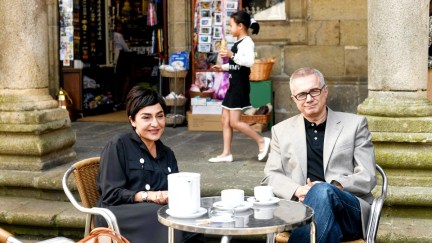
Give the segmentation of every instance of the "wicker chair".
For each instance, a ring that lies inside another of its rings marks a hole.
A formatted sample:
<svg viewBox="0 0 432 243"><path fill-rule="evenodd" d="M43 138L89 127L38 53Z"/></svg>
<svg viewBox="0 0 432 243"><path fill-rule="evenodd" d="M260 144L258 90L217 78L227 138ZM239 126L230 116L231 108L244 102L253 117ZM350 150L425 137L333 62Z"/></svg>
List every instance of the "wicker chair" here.
<svg viewBox="0 0 432 243"><path fill-rule="evenodd" d="M77 209L82 212L87 213L86 218L85 231L84 236L87 236L91 229L94 228L93 215L99 215L105 218L109 226L117 232L120 233L120 232L115 215L109 209L103 208L95 207L100 195L97 189L96 179L98 172L100 157L94 157L79 161L72 165L64 174L62 182L63 189L68 198ZM68 177L73 173L74 180L81 200L81 204L77 202L74 196L68 187L67 183Z"/></svg>
<svg viewBox="0 0 432 243"><path fill-rule="evenodd" d="M384 203L385 199L387 195L387 188L388 186L387 177L383 169L377 164L376 167L377 171L381 174L382 182L381 195L375 198L372 204L366 233L366 240L360 239L343 243L375 243L377 234L382 207ZM282 232L277 234L275 239L277 243L287 243L289 238L290 232Z"/></svg>

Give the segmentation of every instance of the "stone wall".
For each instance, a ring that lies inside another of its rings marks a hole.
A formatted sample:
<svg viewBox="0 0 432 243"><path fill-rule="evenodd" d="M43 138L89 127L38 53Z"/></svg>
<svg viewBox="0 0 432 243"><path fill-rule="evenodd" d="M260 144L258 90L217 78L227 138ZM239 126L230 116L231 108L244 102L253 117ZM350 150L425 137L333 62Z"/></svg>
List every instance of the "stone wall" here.
<svg viewBox="0 0 432 243"><path fill-rule="evenodd" d="M357 107L367 96L367 0L300 0L286 2L286 10L288 14L288 20L282 21L261 21L260 34L251 36L255 41L258 57L276 57L277 61L273 67L271 78L274 82L273 84L276 120L278 122L297 113L297 109L289 97L289 76L295 69L305 66L312 66L322 71L328 84L330 93L329 105L336 110L357 113ZM169 53L191 48L191 1L185 0L180 1L169 0L168 17Z"/></svg>

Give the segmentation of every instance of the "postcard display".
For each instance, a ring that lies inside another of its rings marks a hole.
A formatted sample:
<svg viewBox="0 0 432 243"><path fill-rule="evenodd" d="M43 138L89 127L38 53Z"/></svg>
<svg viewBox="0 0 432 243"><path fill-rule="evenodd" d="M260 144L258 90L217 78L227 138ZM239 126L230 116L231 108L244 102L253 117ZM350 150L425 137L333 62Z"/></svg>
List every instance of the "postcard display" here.
<svg viewBox="0 0 432 243"><path fill-rule="evenodd" d="M226 41L227 47L230 50L237 39L230 34L230 27L229 23L231 14L237 12L241 5L241 0L195 0L194 4L193 19L194 30L193 37L192 60L193 58L192 72L195 77L194 83L198 85L202 89L206 89L213 88L214 92L213 98L222 100L229 86L228 72L215 72L211 71L211 65L220 64L228 62L228 58L221 58L218 54L222 41Z"/></svg>

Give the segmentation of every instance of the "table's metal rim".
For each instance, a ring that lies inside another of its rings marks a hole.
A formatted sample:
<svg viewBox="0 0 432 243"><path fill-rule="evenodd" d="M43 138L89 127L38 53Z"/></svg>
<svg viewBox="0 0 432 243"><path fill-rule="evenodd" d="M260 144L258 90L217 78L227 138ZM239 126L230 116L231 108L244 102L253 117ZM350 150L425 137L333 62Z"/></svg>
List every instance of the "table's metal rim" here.
<svg viewBox="0 0 432 243"><path fill-rule="evenodd" d="M161 216L162 210L166 210L168 205L161 207L158 211L158 221L162 224L168 227L171 227L175 229L180 230L197 233L211 234L218 235L257 235L273 233L277 233L290 230L294 228L308 224L312 223L314 218L314 214L313 209L306 205L302 204L303 205L311 210L312 210L312 214L301 222L297 222L292 224L286 225L265 226L261 227L253 228L235 228L229 227L225 228L205 227L207 226L194 225L180 224L169 220ZM289 201L291 200L284 200L295 203L299 203L300 202Z"/></svg>

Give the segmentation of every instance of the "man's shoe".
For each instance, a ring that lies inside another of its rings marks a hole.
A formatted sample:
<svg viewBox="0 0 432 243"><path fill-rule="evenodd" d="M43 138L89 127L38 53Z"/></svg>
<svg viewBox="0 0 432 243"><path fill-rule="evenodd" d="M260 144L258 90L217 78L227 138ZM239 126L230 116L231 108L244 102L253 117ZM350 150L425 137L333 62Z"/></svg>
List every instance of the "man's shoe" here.
<svg viewBox="0 0 432 243"><path fill-rule="evenodd" d="M264 148L258 155L258 160L261 161L266 157L269 151L271 139L266 137L264 137Z"/></svg>
<svg viewBox="0 0 432 243"><path fill-rule="evenodd" d="M209 162L214 163L228 162L232 162L233 161L233 157L231 153L230 155L224 156L219 156L211 158L208 160Z"/></svg>

